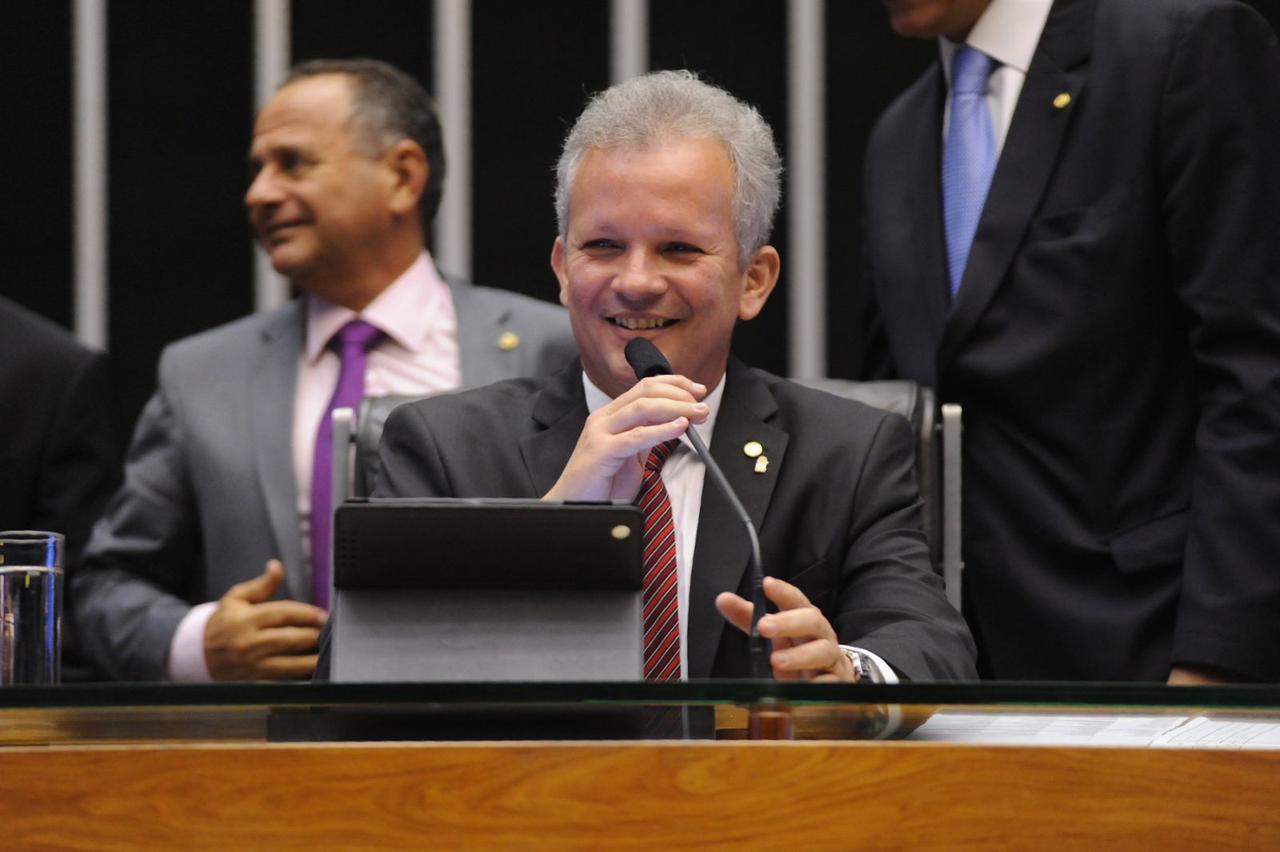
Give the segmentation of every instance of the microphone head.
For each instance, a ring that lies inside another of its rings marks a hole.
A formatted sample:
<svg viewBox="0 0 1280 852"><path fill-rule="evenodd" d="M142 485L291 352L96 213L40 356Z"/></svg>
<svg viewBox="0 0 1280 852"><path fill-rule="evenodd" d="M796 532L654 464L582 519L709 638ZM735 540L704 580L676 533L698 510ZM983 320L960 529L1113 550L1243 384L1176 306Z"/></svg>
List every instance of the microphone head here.
<svg viewBox="0 0 1280 852"><path fill-rule="evenodd" d="M664 375L673 373L670 363L657 347L650 340L643 338L634 338L627 343L624 349L624 354L628 363L632 368L638 380L657 375Z"/></svg>

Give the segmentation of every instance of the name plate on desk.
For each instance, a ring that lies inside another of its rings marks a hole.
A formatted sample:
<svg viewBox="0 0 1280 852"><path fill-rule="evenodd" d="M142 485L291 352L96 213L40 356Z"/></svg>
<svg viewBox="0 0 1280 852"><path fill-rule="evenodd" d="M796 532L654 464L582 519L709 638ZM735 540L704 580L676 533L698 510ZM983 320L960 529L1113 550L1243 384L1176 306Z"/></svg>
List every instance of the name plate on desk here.
<svg viewBox="0 0 1280 852"><path fill-rule="evenodd" d="M337 682L452 681L625 680L642 678L642 515L633 504L552 503L521 500L394 500L344 502L335 514L334 578L331 677Z"/></svg>

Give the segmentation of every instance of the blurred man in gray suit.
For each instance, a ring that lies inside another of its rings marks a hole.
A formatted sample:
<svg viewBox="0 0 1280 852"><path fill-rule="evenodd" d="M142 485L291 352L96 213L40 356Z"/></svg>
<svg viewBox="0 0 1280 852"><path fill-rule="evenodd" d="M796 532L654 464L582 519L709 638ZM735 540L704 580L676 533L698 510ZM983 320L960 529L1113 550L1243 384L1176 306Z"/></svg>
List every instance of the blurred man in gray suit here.
<svg viewBox="0 0 1280 852"><path fill-rule="evenodd" d="M331 409L367 394L424 394L551 372L575 353L566 315L558 306L441 277L427 249L427 234L440 201L445 168L440 126L431 100L414 80L383 62L313 61L297 67L257 118L250 157L255 175L245 197L250 221L273 266L305 294L278 310L261 313L173 344L160 357L158 390L140 417L128 458L125 483L95 530L77 583L77 618L87 649L106 673L120 679L214 680L310 677L317 635L327 616L329 471L327 422Z"/></svg>

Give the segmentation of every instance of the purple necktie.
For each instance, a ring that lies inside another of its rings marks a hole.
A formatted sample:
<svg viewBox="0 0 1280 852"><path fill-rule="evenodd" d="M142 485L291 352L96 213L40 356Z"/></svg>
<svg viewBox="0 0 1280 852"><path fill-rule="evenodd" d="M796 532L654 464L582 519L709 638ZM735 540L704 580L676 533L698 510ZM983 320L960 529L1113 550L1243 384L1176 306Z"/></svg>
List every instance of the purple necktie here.
<svg viewBox="0 0 1280 852"><path fill-rule="evenodd" d="M322 417L315 441L311 487L310 524L313 600L317 606L328 609L331 571L332 479L332 412L338 408L349 408L358 411L364 392L364 379L367 354L381 336L381 332L369 323L359 319L346 323L328 344L339 349L341 368L335 392Z"/></svg>

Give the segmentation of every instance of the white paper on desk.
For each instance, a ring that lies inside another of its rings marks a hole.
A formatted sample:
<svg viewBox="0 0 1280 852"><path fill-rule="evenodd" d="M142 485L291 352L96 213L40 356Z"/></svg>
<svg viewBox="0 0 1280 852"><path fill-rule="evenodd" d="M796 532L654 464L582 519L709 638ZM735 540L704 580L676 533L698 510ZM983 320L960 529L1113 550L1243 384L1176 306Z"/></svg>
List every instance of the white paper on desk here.
<svg viewBox="0 0 1280 852"><path fill-rule="evenodd" d="M1185 723L1158 736L1152 745L1161 748L1237 749L1256 750L1280 750L1280 722L1256 722L1210 717L1195 717L1188 719Z"/></svg>
<svg viewBox="0 0 1280 852"><path fill-rule="evenodd" d="M1161 735L1187 722L1187 717L1162 715L1135 715L1131 716L1040 714L960 713L942 711L936 714L908 736L907 740L996 745L1100 746L1150 747Z"/></svg>

